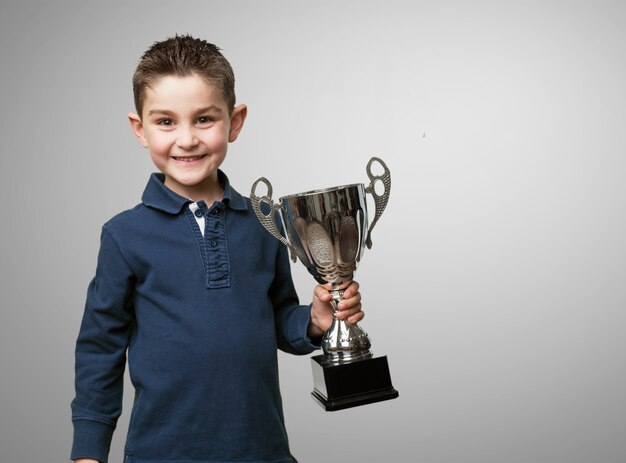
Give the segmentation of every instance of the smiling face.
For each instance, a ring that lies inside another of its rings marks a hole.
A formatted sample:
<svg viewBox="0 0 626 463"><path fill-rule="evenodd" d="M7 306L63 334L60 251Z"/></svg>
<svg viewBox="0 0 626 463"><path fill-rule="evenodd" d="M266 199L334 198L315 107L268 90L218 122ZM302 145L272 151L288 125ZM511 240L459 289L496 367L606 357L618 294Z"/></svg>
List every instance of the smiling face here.
<svg viewBox="0 0 626 463"><path fill-rule="evenodd" d="M146 90L141 117L133 114L129 115L133 130L141 145L148 149L155 165L165 176L165 185L173 191L195 201L204 200L210 205L213 201L221 199L223 192L218 182L217 171L224 160L227 152L228 144L236 139L243 125L247 110L244 105L236 106L231 115L221 93L196 74L183 77L166 75L157 80Z"/></svg>

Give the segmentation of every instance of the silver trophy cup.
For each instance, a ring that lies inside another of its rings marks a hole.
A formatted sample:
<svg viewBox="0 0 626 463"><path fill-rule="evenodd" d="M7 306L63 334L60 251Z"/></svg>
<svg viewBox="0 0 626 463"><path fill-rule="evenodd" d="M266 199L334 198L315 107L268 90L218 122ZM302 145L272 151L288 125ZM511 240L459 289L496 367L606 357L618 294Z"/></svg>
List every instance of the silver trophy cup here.
<svg viewBox="0 0 626 463"><path fill-rule="evenodd" d="M336 410L397 397L398 393L391 385L386 357L375 358L370 351L371 343L367 334L359 326L337 318L337 307L343 296L343 291L338 287L352 279L365 247L372 248L371 233L387 205L391 184L390 171L381 159L374 157L368 162L366 169L370 182L366 189L363 184L354 184L312 191L281 197L278 204L274 203L272 196L273 191L271 183L263 176L254 182L250 196L253 208L262 225L274 236L289 248L292 260L296 262L298 257L319 284L332 283L332 303L334 310L332 325L322 338L323 355L313 357L314 390L312 395L327 410ZM375 205L374 219L368 224L366 193L372 194ZM372 165L376 162L382 166L384 172L379 176L372 173ZM266 184L267 194L259 197L256 191L260 183ZM276 215L280 216L286 237L280 233ZM377 185L383 189L382 194L376 191Z"/></svg>

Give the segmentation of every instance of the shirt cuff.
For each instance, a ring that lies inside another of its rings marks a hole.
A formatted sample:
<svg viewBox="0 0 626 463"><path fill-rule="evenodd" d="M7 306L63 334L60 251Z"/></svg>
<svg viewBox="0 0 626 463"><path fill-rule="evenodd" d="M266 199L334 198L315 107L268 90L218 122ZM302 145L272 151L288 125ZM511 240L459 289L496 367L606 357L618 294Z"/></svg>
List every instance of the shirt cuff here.
<svg viewBox="0 0 626 463"><path fill-rule="evenodd" d="M312 303L307 306L302 306L302 309L299 313L299 323L295 324L301 331L293 338L295 338L291 343L293 347L303 354L307 354L321 348L321 337L313 339L313 340L308 337L308 329L311 319L311 311Z"/></svg>
<svg viewBox="0 0 626 463"><path fill-rule="evenodd" d="M83 419L76 419L73 421L74 431L73 443L70 460L75 460L79 458L89 458L98 460L103 463L107 462L114 427L98 421Z"/></svg>

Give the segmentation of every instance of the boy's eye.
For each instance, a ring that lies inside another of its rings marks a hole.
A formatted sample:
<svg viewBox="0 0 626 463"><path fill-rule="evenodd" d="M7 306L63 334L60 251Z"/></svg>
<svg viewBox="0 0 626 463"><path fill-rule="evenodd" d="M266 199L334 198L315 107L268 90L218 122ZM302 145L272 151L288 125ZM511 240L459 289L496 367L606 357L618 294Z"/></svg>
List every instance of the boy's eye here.
<svg viewBox="0 0 626 463"><path fill-rule="evenodd" d="M157 122L158 125L167 126L171 126L175 123L170 119L162 119Z"/></svg>
<svg viewBox="0 0 626 463"><path fill-rule="evenodd" d="M201 124L206 124L212 122L213 120L211 117L207 116L202 116L198 118L198 122Z"/></svg>

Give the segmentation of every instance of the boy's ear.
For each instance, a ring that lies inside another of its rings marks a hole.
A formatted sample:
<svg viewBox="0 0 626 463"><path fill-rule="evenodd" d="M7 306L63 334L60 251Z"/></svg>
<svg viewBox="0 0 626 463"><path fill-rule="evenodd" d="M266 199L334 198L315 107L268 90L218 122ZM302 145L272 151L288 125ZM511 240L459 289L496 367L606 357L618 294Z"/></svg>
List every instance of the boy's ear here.
<svg viewBox="0 0 626 463"><path fill-rule="evenodd" d="M237 138L242 128L247 115L247 105L242 104L235 107L231 116L230 129L228 140L230 142L234 142Z"/></svg>
<svg viewBox="0 0 626 463"><path fill-rule="evenodd" d="M139 142L144 148L148 148L148 144L145 138L144 134L143 125L141 119L138 115L133 113L129 113L128 116L130 123L132 129L135 136Z"/></svg>

